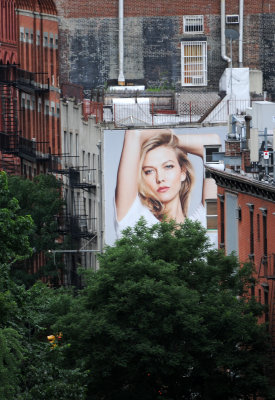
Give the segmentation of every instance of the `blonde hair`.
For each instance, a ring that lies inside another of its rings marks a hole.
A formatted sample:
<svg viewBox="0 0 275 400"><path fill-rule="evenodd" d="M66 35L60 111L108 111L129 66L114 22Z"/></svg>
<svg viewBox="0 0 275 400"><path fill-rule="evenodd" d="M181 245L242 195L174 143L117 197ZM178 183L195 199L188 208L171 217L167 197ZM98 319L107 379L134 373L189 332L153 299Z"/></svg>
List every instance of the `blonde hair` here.
<svg viewBox="0 0 275 400"><path fill-rule="evenodd" d="M143 204L148 207L155 216L160 219L164 214L164 206L153 194L147 186L143 178L143 171L142 166L147 153L157 147L164 146L172 148L175 152L180 168L186 173L186 179L181 182L181 186L179 194L181 205L184 217L186 217L188 209L190 192L194 183L194 176L193 169L185 151L179 144L179 141L177 137L171 133L162 133L154 136L144 142L141 148L141 155L139 168L138 187L139 195Z"/></svg>

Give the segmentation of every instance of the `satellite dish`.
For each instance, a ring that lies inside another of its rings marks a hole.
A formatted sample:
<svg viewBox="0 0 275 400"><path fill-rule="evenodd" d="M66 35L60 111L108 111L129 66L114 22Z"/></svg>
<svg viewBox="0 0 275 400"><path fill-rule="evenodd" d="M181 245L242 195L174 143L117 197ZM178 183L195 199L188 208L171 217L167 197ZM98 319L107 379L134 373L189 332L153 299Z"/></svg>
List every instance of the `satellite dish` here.
<svg viewBox="0 0 275 400"><path fill-rule="evenodd" d="M239 38L239 34L236 30L232 29L225 29L225 37L232 40L237 40Z"/></svg>

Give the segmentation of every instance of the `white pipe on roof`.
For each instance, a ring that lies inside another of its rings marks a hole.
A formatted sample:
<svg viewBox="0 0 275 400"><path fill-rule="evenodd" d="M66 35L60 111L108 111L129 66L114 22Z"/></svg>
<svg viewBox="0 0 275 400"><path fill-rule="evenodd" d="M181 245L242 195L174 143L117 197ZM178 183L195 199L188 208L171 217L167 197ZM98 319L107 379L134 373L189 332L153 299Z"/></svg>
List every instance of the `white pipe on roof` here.
<svg viewBox="0 0 275 400"><path fill-rule="evenodd" d="M125 84L124 71L124 0L119 0L119 70L118 81L118 85L124 86Z"/></svg>
<svg viewBox="0 0 275 400"><path fill-rule="evenodd" d="M221 0L221 55L223 59L229 63L231 63L231 58L226 55L225 35L225 0Z"/></svg>
<svg viewBox="0 0 275 400"><path fill-rule="evenodd" d="M244 0L239 0L239 67L242 68L243 66L243 23L244 5Z"/></svg>

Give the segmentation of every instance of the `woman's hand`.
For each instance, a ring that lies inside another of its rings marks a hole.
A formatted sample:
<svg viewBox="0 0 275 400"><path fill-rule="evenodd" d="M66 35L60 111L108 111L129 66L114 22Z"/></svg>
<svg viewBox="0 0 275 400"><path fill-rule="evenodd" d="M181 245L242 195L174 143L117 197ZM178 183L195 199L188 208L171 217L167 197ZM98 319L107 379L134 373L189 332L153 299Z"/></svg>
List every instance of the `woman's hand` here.
<svg viewBox="0 0 275 400"><path fill-rule="evenodd" d="M184 149L187 153L193 154L201 157L202 159L204 156L204 147L208 145L220 145L221 143L220 138L218 134L199 134L193 133L191 134L183 134L177 135L180 144Z"/></svg>

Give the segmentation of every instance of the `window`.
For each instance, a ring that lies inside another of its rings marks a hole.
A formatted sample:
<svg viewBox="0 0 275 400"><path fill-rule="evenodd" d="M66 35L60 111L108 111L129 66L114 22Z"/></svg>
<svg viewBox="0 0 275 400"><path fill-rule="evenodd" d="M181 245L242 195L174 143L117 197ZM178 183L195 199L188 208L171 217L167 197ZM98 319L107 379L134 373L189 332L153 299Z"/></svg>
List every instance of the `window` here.
<svg viewBox="0 0 275 400"><path fill-rule="evenodd" d="M217 153L220 152L221 148L220 146L208 146L206 147L205 148L205 163L219 163L219 161L213 160L213 153ZM211 172L207 171L205 173L205 178L211 178L210 173Z"/></svg>
<svg viewBox="0 0 275 400"><path fill-rule="evenodd" d="M207 229L213 229L217 230L217 201L215 200L206 200L206 215L207 225Z"/></svg>
<svg viewBox="0 0 275 400"><path fill-rule="evenodd" d="M258 302L261 303L262 302L262 298L261 289L258 289Z"/></svg>
<svg viewBox="0 0 275 400"><path fill-rule="evenodd" d="M90 198L88 201L88 229L91 230L91 226L92 226L91 222L92 214L91 216L92 210L92 203Z"/></svg>
<svg viewBox="0 0 275 400"><path fill-rule="evenodd" d="M207 45L206 41L183 41L181 45L182 63L182 86L207 86Z"/></svg>
<svg viewBox="0 0 275 400"><path fill-rule="evenodd" d="M75 151L75 156L78 157L79 153L79 136L77 133L75 137L76 142ZM78 162L78 160L75 161Z"/></svg>
<svg viewBox="0 0 275 400"><path fill-rule="evenodd" d="M211 147L213 146L209 147L205 147L205 161L206 163L210 163L217 162L219 161L213 160L213 153L216 153L220 151L220 146Z"/></svg>
<svg viewBox="0 0 275 400"><path fill-rule="evenodd" d="M225 223L224 214L224 195L218 194L218 197L220 201L220 248L224 248L225 228L224 221Z"/></svg>
<svg viewBox="0 0 275 400"><path fill-rule="evenodd" d="M70 136L69 147L69 154L72 155L73 143L73 136L72 132L70 132Z"/></svg>
<svg viewBox="0 0 275 400"><path fill-rule="evenodd" d="M226 15L226 23L229 24L239 24L239 15L235 14L236 15Z"/></svg>
<svg viewBox="0 0 275 400"><path fill-rule="evenodd" d="M249 257L251 261L254 261L254 205L250 203L247 203L247 205L249 208L250 229L250 252Z"/></svg>
<svg viewBox="0 0 275 400"><path fill-rule="evenodd" d="M20 27L20 41L24 42L24 27Z"/></svg>
<svg viewBox="0 0 275 400"><path fill-rule="evenodd" d="M197 15L199 16L193 15L191 16L184 16L183 19L184 33L202 33L204 30L204 19L202 15Z"/></svg>
<svg viewBox="0 0 275 400"><path fill-rule="evenodd" d="M262 213L262 217L263 231L263 253L266 258L267 256L267 209L263 208L259 207L261 208L259 208Z"/></svg>
<svg viewBox="0 0 275 400"><path fill-rule="evenodd" d="M260 239L260 216L261 215L257 214L257 240L259 243Z"/></svg>
<svg viewBox="0 0 275 400"><path fill-rule="evenodd" d="M68 132L64 131L64 148L65 156L67 153L67 133Z"/></svg>

